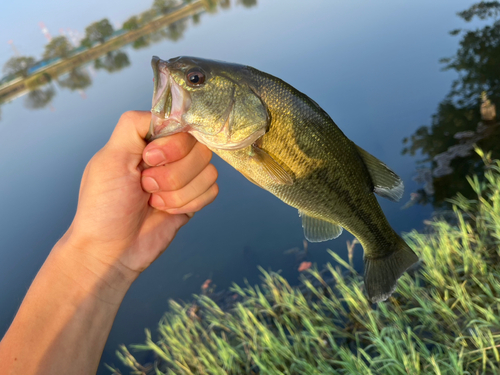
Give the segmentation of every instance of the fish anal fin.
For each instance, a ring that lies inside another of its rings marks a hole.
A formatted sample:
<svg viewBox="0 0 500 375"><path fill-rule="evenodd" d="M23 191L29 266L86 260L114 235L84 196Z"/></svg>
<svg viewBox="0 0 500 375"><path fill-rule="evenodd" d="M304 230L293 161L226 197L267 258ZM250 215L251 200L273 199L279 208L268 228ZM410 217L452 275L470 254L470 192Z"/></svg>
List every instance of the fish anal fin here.
<svg viewBox="0 0 500 375"><path fill-rule="evenodd" d="M321 242L333 239L339 237L343 230L342 226L316 218L309 216L303 212L299 210L299 215L302 219L302 226L304 231L304 235L306 239L310 242Z"/></svg>
<svg viewBox="0 0 500 375"><path fill-rule="evenodd" d="M253 155L258 164L262 167L265 172L278 184L291 185L293 184L293 179L283 167L270 155L258 146L254 144L252 147Z"/></svg>
<svg viewBox="0 0 500 375"><path fill-rule="evenodd" d="M395 290L397 285L397 281L406 270L419 260L418 256L412 250L401 238L395 248L388 256L382 257L370 257L365 255L364 259L365 265L365 271L364 282L369 300L373 303L377 303L385 300L390 297Z"/></svg>
<svg viewBox="0 0 500 375"><path fill-rule="evenodd" d="M392 201L399 201L403 195L404 189L404 184L400 177L389 168L381 161L358 146L356 146L359 154L367 167L374 185L374 192L379 195Z"/></svg>

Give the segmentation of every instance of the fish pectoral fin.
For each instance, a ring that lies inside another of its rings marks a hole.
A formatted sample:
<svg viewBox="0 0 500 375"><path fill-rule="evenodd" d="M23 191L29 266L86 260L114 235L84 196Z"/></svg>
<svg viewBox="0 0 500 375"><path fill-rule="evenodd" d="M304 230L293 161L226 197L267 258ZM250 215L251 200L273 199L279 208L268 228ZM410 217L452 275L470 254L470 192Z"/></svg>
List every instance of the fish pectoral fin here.
<svg viewBox="0 0 500 375"><path fill-rule="evenodd" d="M254 157L257 162L270 177L278 184L291 185L293 184L293 179L283 167L271 156L266 152L257 146L252 144L252 150L254 154Z"/></svg>
<svg viewBox="0 0 500 375"><path fill-rule="evenodd" d="M338 238L344 229L341 226L327 221L309 216L302 211L299 210L299 215L302 219L302 226L304 231L304 235L306 239L310 242L321 242Z"/></svg>
<svg viewBox="0 0 500 375"><path fill-rule="evenodd" d="M241 174L251 182L257 186L265 190L267 190L259 184L253 179L250 177L245 173L241 171L239 171Z"/></svg>
<svg viewBox="0 0 500 375"><path fill-rule="evenodd" d="M358 146L356 146L359 154L367 167L373 183L374 185L374 192L383 197L395 202L400 200L404 191L404 184L400 177L389 168L381 161Z"/></svg>

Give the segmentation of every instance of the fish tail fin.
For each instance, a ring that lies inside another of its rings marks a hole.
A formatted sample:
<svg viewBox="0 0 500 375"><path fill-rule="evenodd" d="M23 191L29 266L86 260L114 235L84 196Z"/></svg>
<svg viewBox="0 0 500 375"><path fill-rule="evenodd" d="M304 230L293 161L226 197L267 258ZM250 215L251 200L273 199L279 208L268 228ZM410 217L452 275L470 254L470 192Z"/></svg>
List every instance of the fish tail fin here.
<svg viewBox="0 0 500 375"><path fill-rule="evenodd" d="M364 281L369 300L373 303L377 303L385 300L390 297L396 288L398 279L405 271L419 260L418 256L414 252L406 243L405 241L398 236L399 240L394 247L393 251L389 255L381 257L375 257L365 256L365 272Z"/></svg>

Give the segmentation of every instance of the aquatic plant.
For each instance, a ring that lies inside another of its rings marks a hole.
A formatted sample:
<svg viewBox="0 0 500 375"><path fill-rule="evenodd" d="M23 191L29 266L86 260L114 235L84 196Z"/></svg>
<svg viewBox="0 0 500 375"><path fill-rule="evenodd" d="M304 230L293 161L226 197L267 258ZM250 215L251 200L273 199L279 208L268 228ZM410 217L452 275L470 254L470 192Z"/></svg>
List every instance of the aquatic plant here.
<svg viewBox="0 0 500 375"><path fill-rule="evenodd" d="M500 161L492 161L489 156L476 149L485 164L485 182L480 182L477 177L467 178L477 196L471 201L459 195L452 200L454 217L452 222L437 219L427 222L426 233L410 232L405 238L422 259L420 268L400 278L396 292L387 302L371 305L364 295L362 278L350 265L334 253L330 252L339 266L328 265L322 272L313 267L302 274L300 287L293 287L279 274L262 270L263 282L260 286L233 286L231 292L236 301L231 308L223 308L206 295L195 296L195 302L188 305L170 301L171 308L160 321L158 328L159 338L155 342L150 331L146 331L146 343L139 345L130 345L130 349L153 352L156 360L146 364L140 364L125 345L117 352L119 357L131 370L131 374L425 374L500 374ZM121 372L108 366L116 375Z"/></svg>

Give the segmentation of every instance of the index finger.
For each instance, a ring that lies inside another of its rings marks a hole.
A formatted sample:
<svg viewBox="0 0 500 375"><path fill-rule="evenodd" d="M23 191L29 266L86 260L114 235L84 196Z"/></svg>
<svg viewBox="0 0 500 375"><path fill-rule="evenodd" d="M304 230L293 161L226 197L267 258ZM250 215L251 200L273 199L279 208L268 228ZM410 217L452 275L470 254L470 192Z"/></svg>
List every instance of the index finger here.
<svg viewBox="0 0 500 375"><path fill-rule="evenodd" d="M159 166L177 161L188 155L196 143L196 139L187 133L178 133L173 135L160 138L155 140L146 146L143 152L143 159L148 166Z"/></svg>

